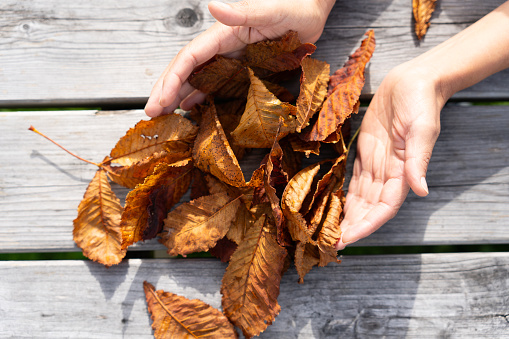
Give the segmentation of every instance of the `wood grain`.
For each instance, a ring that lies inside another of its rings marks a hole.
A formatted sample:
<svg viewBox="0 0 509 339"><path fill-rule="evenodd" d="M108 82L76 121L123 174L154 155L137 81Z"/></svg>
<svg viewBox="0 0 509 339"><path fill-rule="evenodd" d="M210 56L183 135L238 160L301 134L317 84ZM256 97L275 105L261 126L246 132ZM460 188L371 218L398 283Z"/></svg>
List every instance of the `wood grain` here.
<svg viewBox="0 0 509 339"><path fill-rule="evenodd" d="M32 125L84 158L97 162L102 160L123 134L139 120L146 117L141 110L127 111L17 112L0 115L0 238L0 252L63 251L77 251L72 239L72 221L76 216L76 209L96 168L73 158L43 138L27 130L28 126ZM471 106L447 105L442 112L442 132L434 151L428 172L429 196L421 199L411 193L397 217L371 236L356 244L367 246L496 243L509 243L508 223L509 155L509 109L505 106ZM259 165L265 151L257 150L246 157L241 163L247 179ZM163 249L155 240L141 245L138 249ZM114 190L121 199L126 196L127 190L115 185ZM360 123L361 115L354 119L354 127Z"/></svg>
<svg viewBox="0 0 509 339"><path fill-rule="evenodd" d="M207 10L207 0L155 0L148 3L132 0L98 1L75 1L55 0L51 1L3 0L0 11L0 106L77 105L140 105L145 102L155 82L168 63L186 43L215 22ZM411 0L374 0L338 1L329 18L323 35L317 43L316 57L330 63L332 71L342 66L348 55L356 49L368 29L375 29L377 47L367 72L367 81L363 93L364 98L370 97L390 69L426 51L455 34L504 2L500 0L475 1L447 0L440 1L432 18L430 28L424 40L418 43L413 33ZM509 99L509 70L493 76L476 86L458 93L456 99Z"/></svg>
<svg viewBox="0 0 509 339"><path fill-rule="evenodd" d="M444 338L507 338L509 327L507 306L509 302L509 253L465 253L461 254L433 254L394 256L344 256L342 264L313 269L306 277L303 285L296 284L298 277L293 267L283 276L280 297L281 311L275 322L259 338ZM43 266L40 262L0 262L0 337L35 338L151 338L150 317L147 313L142 284L145 280L164 290L192 298L198 298L218 308L221 297L219 289L226 265L216 260L173 260L133 259L108 269L89 261L46 261Z"/></svg>

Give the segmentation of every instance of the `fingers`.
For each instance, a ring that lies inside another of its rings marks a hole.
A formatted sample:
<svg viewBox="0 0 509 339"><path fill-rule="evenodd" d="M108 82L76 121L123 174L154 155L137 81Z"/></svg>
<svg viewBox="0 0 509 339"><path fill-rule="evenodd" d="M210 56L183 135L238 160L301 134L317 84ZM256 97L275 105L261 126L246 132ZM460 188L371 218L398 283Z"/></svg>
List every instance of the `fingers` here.
<svg viewBox="0 0 509 339"><path fill-rule="evenodd" d="M287 12L288 8L284 9L281 11L277 11L276 8L280 2L266 2L258 3L255 5L251 4L250 1L241 1L228 4L217 1L211 1L208 8L213 17L220 22L229 26L250 26L254 27L267 26L273 24L278 19L281 14ZM267 5L275 8L267 8Z"/></svg>
<svg viewBox="0 0 509 339"><path fill-rule="evenodd" d="M189 76L195 67L207 61L217 54L222 54L229 53L243 48L245 44L234 36L230 28L219 23L216 23L194 39L182 49L170 63L163 74L155 84L145 108L146 114L153 117L173 110L180 105L181 101L194 90L186 81Z"/></svg>
<svg viewBox="0 0 509 339"><path fill-rule="evenodd" d="M433 148L438 137L440 128L439 123L440 125L439 119L435 119L430 122L420 121L416 121L409 130L408 136L406 140L405 159L405 175L412 190L419 196L425 196L429 193L426 179L426 174L428 166L432 153Z"/></svg>
<svg viewBox="0 0 509 339"><path fill-rule="evenodd" d="M378 188L380 194L377 202L370 201L368 197L358 195L354 192L347 193L352 195L350 204L345 211L345 217L341 225L343 233L340 240L336 246L336 250L342 250L347 245L366 237L376 231L384 224L395 216L407 196L409 189L408 185L402 177L390 179ZM370 192L371 196L375 195L375 192Z"/></svg>

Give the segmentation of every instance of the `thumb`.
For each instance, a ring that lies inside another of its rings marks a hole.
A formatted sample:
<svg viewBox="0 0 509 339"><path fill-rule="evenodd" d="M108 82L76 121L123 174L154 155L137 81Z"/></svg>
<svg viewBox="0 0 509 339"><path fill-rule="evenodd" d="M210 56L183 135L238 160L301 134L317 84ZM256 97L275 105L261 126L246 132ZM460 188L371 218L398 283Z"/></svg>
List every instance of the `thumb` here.
<svg viewBox="0 0 509 339"><path fill-rule="evenodd" d="M260 6L260 4L254 5L249 0L241 1L229 4L217 1L211 1L208 6L210 12L213 17L224 25L231 26L249 26L253 27L258 26L264 26L272 24L277 16L275 13L281 13L275 9L277 8L265 8ZM270 6L277 6L277 1Z"/></svg>
<svg viewBox="0 0 509 339"><path fill-rule="evenodd" d="M426 174L428 166L432 153L433 148L440 132L440 123L439 120L434 122L426 122L416 121L410 129L407 138L405 148L405 167L404 169L406 178L411 189L419 196L425 196L429 194L426 178Z"/></svg>

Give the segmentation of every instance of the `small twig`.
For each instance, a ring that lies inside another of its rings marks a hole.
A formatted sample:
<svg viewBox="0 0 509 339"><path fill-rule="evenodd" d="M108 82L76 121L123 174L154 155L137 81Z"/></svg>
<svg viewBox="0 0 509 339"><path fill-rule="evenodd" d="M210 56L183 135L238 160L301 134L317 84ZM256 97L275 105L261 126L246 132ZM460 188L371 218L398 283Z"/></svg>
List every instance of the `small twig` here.
<svg viewBox="0 0 509 339"><path fill-rule="evenodd" d="M96 163L80 157L77 155L71 152L53 140L36 129L32 126L31 127L30 125L29 130L34 132L45 138L65 151L76 158L87 163L97 166L100 168L102 168L101 164Z"/></svg>
<svg viewBox="0 0 509 339"><path fill-rule="evenodd" d="M349 152L354 140L356 139L360 131L360 127L356 130L355 134L354 134L349 142L347 149L347 157L349 153Z"/></svg>

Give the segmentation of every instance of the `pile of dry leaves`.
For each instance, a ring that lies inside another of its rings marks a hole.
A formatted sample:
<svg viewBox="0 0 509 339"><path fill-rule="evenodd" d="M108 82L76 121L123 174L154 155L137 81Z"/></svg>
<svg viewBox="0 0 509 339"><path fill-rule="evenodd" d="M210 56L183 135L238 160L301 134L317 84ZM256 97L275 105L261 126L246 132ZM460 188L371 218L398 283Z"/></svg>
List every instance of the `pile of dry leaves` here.
<svg viewBox="0 0 509 339"><path fill-rule="evenodd" d="M279 39L249 45L242 60L217 56L193 72L188 81L196 88L209 94L206 104L194 106L188 118L175 113L139 122L120 139L109 155L101 163L78 208L78 216L74 221L74 240L88 258L108 266L119 264L131 244L159 236L171 255L186 255L196 252L209 251L228 263L221 287L223 313L197 300L191 301L164 291L155 291L152 285L145 283L144 287L156 337L168 335L164 329L172 328L183 336L228 338L237 336L232 323L249 338L263 332L281 310L277 300L282 274L293 260L301 281L314 265L322 266L338 261L334 247L341 235L339 225L343 216L343 188L347 151L342 131L345 120L358 111L365 68L375 48L374 31L368 31L361 45L342 67L330 76L330 64L309 57L317 48L312 44L300 42L294 31ZM266 148L269 152L247 182L238 160L251 148ZM322 143L334 144L337 158L321 161L301 170L300 157L319 153ZM280 84L294 77L300 71L300 91L297 99ZM131 189L123 207L111 188L109 180ZM191 190L191 201L181 202L181 197Z"/></svg>

